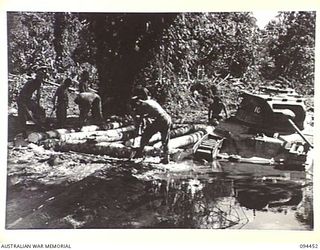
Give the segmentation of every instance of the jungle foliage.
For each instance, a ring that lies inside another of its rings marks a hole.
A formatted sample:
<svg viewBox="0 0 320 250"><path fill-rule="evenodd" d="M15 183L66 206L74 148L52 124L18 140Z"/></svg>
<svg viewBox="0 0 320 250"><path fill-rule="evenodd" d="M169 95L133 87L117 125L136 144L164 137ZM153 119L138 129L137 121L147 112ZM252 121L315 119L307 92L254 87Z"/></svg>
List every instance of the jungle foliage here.
<svg viewBox="0 0 320 250"><path fill-rule="evenodd" d="M233 101L234 93L226 94L226 92L236 92L235 85L247 89L255 89L279 78L286 79L286 84L297 89L302 94L313 94L314 85L315 29L315 12L282 12L261 31L256 24L256 20L251 12L195 13L69 13L29 12L7 12L8 28L8 59L9 73L15 75L31 75L38 66L48 68L50 81L59 82L68 76L76 80L84 69L89 71L93 84L98 90L104 101L105 113L125 113L134 86L139 85L146 86L155 98L162 102L180 109L197 101L190 90L195 85L203 88L194 88L204 97L201 102L210 97L208 89L213 85L221 87L226 97L226 103ZM20 86L9 88L9 97ZM11 80L8 84L14 84Z"/></svg>

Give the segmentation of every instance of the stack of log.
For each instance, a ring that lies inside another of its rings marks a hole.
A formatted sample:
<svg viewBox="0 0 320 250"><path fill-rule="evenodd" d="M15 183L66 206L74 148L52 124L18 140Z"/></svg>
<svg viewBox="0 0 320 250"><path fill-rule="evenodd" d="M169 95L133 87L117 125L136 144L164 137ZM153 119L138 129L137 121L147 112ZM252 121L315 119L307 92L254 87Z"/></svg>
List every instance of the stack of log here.
<svg viewBox="0 0 320 250"><path fill-rule="evenodd" d="M105 155L120 158L132 158L136 148L140 146L141 136L136 136L135 127L131 124L119 122L112 122L101 127L93 125L89 126L84 126L81 130L77 131L74 129L59 129L43 132L34 132L28 135L28 141L37 144L42 145L46 148L53 148L58 151L72 151L92 154ZM183 148L194 145L205 134L206 126L204 125L189 125L191 124L181 125L175 124L170 133L169 152L173 152L176 148ZM156 133L150 140L149 143L145 148L145 153L151 156L155 156L160 154L162 146L160 133Z"/></svg>

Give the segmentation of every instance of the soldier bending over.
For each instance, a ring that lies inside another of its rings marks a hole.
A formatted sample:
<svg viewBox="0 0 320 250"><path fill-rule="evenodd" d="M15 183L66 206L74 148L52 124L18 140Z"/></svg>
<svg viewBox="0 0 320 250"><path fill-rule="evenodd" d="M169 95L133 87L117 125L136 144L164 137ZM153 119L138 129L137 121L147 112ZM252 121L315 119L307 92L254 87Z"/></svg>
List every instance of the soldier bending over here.
<svg viewBox="0 0 320 250"><path fill-rule="evenodd" d="M79 105L80 113L80 118L79 116L80 121L80 125L83 126L86 122L88 118L90 110L95 123L98 124L103 124L103 119L101 109L101 99L99 95L95 93L91 92L83 92L79 94L78 94L74 101L75 103Z"/></svg>
<svg viewBox="0 0 320 250"><path fill-rule="evenodd" d="M161 138L163 149L164 156L160 163L169 163L169 150L168 146L170 134L171 122L171 118L161 106L155 100L149 99L145 93L141 95L135 96L131 99L134 101L134 112L136 113L137 117L140 121L145 118L151 118L152 122L146 124L146 127L142 134L140 146L136 152L134 158L139 158L143 156L143 150L149 141L149 140L155 133L160 132L161 134ZM138 124L137 128L139 128L139 121L136 123Z"/></svg>

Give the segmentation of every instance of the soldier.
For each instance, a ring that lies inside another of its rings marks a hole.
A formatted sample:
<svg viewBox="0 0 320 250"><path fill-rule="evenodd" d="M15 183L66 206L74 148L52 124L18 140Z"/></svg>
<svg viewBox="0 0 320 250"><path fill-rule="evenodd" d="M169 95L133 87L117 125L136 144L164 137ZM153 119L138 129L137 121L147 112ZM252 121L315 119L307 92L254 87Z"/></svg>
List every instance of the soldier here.
<svg viewBox="0 0 320 250"><path fill-rule="evenodd" d="M215 95L213 98L213 101L209 104L208 117L208 122L211 124L216 123L221 119L222 119L221 113L223 110L225 114L225 118L229 117L228 116L226 108L219 96Z"/></svg>
<svg viewBox="0 0 320 250"><path fill-rule="evenodd" d="M30 117L33 121L42 123L45 119L45 111L40 105L41 85L45 76L45 72L42 68L36 71L36 78L29 81L24 85L19 94L17 98L18 112L18 117L21 125L25 130L26 122ZM32 97L36 91L36 100L33 100Z"/></svg>
<svg viewBox="0 0 320 250"><path fill-rule="evenodd" d="M70 78L67 78L58 88L55 93L53 97L53 104L54 110L56 107L56 113L57 123L59 127L60 127L64 126L67 118L67 111L69 98L68 97L68 88L71 86L72 82ZM57 103L56 105L56 101L57 99Z"/></svg>
<svg viewBox="0 0 320 250"><path fill-rule="evenodd" d="M135 103L133 108L137 118L138 119L137 126L139 128L140 121L145 118L150 118L151 122L146 124L146 127L142 133L140 146L136 152L134 158L141 158L143 155L143 150L146 145L149 141L149 140L155 133L160 132L161 134L161 138L163 149L164 156L161 162L165 164L169 163L169 150L168 146L170 134L171 122L171 118L163 108L156 101L149 98L146 93L144 95L143 93L140 95L132 97L132 101Z"/></svg>
<svg viewBox="0 0 320 250"><path fill-rule="evenodd" d="M140 124L135 124L137 132L135 133L140 134L141 134L144 129L146 128L147 124L147 123L151 123L151 122L150 118L146 117L142 117L138 119L134 119L134 122ZM133 91L133 96L139 96L148 99L150 99L150 93L147 88L143 87L141 86L143 85L138 85ZM131 105L133 108L134 117L136 114L139 118L141 114L137 114L136 111L136 99L134 98L132 99L133 103L131 103Z"/></svg>
<svg viewBox="0 0 320 250"><path fill-rule="evenodd" d="M87 71L83 71L81 75L81 77L79 83L79 91L80 93L84 92L88 92L89 90L89 72Z"/></svg>
<svg viewBox="0 0 320 250"><path fill-rule="evenodd" d="M95 123L99 124L103 123L103 118L101 108L101 99L99 95L95 93L91 92L83 92L79 94L78 94L74 101L75 103L79 105L80 113L80 118L79 116L80 124L82 127L86 122L88 118L90 110L92 114L92 118L94 119Z"/></svg>

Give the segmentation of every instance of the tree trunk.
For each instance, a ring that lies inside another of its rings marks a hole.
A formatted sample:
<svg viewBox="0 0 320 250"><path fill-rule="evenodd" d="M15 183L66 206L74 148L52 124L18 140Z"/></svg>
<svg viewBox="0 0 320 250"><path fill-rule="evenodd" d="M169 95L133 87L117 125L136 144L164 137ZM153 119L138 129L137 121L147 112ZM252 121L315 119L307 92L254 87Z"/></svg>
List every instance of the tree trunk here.
<svg viewBox="0 0 320 250"><path fill-rule="evenodd" d="M64 13L60 12L56 12L54 15L54 36L53 43L56 54L55 62L59 72L62 72L62 67L63 47L63 34L65 26L65 18Z"/></svg>
<svg viewBox="0 0 320 250"><path fill-rule="evenodd" d="M89 28L93 33L96 43L97 52L96 61L99 79L99 93L103 100L110 99L110 102L105 102L103 106L103 114L123 114L129 111L129 102L132 88L135 78L147 62L151 55L150 51L158 45L163 30L169 26L173 21L177 14L173 13L152 14L144 15L133 13L135 14L123 14L120 21L119 14L107 16L103 14L99 15L89 16L90 25ZM116 25L109 25L113 23Z"/></svg>

